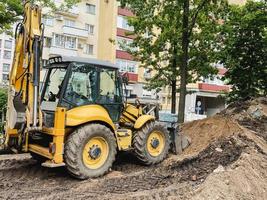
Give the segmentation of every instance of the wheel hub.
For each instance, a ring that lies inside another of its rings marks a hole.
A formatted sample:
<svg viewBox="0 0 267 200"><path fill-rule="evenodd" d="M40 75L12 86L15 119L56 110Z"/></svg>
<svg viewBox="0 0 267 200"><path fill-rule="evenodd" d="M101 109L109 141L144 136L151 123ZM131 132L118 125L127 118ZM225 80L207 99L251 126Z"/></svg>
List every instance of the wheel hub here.
<svg viewBox="0 0 267 200"><path fill-rule="evenodd" d="M159 145L159 141L158 138L154 138L152 139L150 145L151 143L152 148L156 149Z"/></svg>
<svg viewBox="0 0 267 200"><path fill-rule="evenodd" d="M90 148L89 155L92 159L96 159L100 157L101 153L101 148L98 147L98 145L94 145L92 146L94 147Z"/></svg>

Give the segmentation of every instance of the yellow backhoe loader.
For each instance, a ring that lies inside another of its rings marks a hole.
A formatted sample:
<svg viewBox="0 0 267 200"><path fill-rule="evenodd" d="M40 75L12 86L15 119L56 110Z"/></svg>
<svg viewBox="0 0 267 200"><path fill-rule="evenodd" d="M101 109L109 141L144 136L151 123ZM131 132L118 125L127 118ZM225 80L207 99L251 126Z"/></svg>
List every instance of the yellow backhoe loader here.
<svg viewBox="0 0 267 200"><path fill-rule="evenodd" d="M125 103L123 96L122 79L116 66L110 63L92 59L84 59L73 57L58 57L50 58L46 68L46 75L43 82L40 82L43 34L43 26L41 22L41 9L37 6L26 2L24 17L22 23L18 24L16 31L16 41L13 65L10 74L8 97L8 106L4 137L5 146L16 152L30 152L33 158L41 162L42 166L51 167L65 166L71 175L79 179L102 176L112 167L117 151L132 151L142 163L149 165L161 162L167 155L170 145L170 139L168 131L163 125L156 121L154 116L144 114L138 100L135 105Z"/></svg>

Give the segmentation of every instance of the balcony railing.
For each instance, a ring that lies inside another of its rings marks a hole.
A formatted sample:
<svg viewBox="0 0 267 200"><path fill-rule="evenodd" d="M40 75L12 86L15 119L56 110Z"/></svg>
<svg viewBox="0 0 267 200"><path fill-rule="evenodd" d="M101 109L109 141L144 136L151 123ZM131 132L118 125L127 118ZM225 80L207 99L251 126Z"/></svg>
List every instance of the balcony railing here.
<svg viewBox="0 0 267 200"><path fill-rule="evenodd" d="M84 29L82 29L74 27L67 26L63 26L63 32L64 34L75 35L75 36L87 38L88 36L88 30Z"/></svg>
<svg viewBox="0 0 267 200"><path fill-rule="evenodd" d="M77 50L73 49L62 48L58 47L52 46L49 49L49 54L50 56L53 55L69 56L78 56Z"/></svg>
<svg viewBox="0 0 267 200"><path fill-rule="evenodd" d="M63 15L73 17L78 17L79 13L79 11L78 6L77 8L76 6L66 11L59 11L56 13Z"/></svg>
<svg viewBox="0 0 267 200"><path fill-rule="evenodd" d="M215 92L228 91L230 90L230 86L226 85L219 85L204 83L199 83L198 86L199 84L199 88L200 90L209 91Z"/></svg>

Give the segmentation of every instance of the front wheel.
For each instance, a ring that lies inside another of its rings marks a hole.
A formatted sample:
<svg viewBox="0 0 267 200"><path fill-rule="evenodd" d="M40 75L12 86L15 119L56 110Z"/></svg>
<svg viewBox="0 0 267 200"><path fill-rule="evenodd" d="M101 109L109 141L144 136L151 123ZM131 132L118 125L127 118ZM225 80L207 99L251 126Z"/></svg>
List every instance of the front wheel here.
<svg viewBox="0 0 267 200"><path fill-rule="evenodd" d="M65 147L64 154L64 158L66 165L67 169L73 177L80 179L85 179L89 178L98 177L105 174L111 167L114 161L117 152L117 148L116 141L114 135L110 129L103 125L97 124L90 124L79 128L72 133L68 138Z"/></svg>
<svg viewBox="0 0 267 200"><path fill-rule="evenodd" d="M160 162L167 156L170 146L170 140L169 135L167 130L164 126L157 122L152 121L147 123L140 129L140 130L135 133L133 141L133 145L135 154L140 161L144 164L146 165L150 165L155 164Z"/></svg>

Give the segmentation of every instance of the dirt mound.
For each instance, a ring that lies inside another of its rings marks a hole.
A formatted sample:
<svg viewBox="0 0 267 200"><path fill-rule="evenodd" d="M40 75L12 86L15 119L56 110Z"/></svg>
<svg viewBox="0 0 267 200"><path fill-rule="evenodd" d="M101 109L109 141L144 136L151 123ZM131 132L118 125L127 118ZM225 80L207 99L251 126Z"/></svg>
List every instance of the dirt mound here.
<svg viewBox="0 0 267 200"><path fill-rule="evenodd" d="M112 171L104 177L82 181L78 181L70 177L64 168L50 169L41 167L27 155L0 155L0 199L123 199L205 199L209 200L218 199L248 199L263 200L267 199L267 154L266 131L266 99L258 99L241 104L233 104L221 113L213 117L185 124L182 129L183 133L189 135L193 144L180 155L172 155L163 162L155 166L148 167L140 165L133 156L126 154L119 155Z"/></svg>
<svg viewBox="0 0 267 200"><path fill-rule="evenodd" d="M211 143L219 139L220 138L244 132L243 127L248 129L253 132L267 141L267 98L261 98L241 103L239 102L228 105L230 106L224 110L220 113L212 117L201 120L185 123L182 128L182 133L190 137L192 141L191 146L184 151L183 155L188 155L198 153L207 147Z"/></svg>
<svg viewBox="0 0 267 200"><path fill-rule="evenodd" d="M182 153L185 155L189 155L193 154L198 153L205 149L208 145L222 137L226 137L231 135L240 133L242 131L241 130L238 125L228 118L220 115L216 115L216 116L197 121L190 122L185 124L182 129L182 133L188 136L191 140L191 145Z"/></svg>

